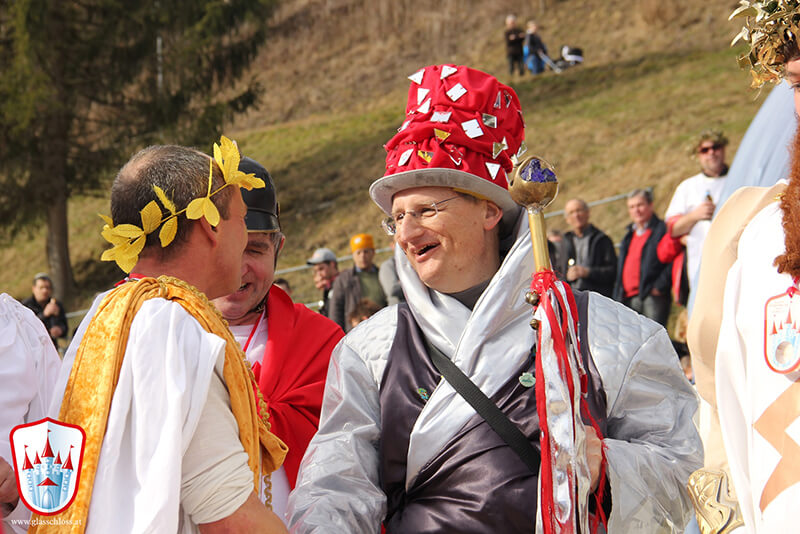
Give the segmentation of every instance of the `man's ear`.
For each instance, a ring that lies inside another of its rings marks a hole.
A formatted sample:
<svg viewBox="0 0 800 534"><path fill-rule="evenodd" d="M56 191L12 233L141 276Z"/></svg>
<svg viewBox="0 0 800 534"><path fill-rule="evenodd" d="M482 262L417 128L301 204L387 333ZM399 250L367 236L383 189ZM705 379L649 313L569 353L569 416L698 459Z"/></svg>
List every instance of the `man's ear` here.
<svg viewBox="0 0 800 534"><path fill-rule="evenodd" d="M212 247L216 247L219 243L219 234L216 228L210 225L210 224L205 217L202 217L195 222L195 227L194 231L198 232L203 238L209 240Z"/></svg>
<svg viewBox="0 0 800 534"><path fill-rule="evenodd" d="M503 215L503 211L498 205L491 201L485 201L486 205L484 221L484 229L488 231L494 229L498 225L501 220Z"/></svg>

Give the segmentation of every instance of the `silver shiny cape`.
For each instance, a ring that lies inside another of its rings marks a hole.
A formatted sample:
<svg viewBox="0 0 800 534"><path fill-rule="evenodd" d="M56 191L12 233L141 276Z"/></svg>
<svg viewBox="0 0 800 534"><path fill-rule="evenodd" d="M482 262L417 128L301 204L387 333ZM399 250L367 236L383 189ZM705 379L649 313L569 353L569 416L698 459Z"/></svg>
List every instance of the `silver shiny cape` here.
<svg viewBox="0 0 800 534"><path fill-rule="evenodd" d="M682 532L693 511L685 488L689 474L702 465L702 444L691 418L697 407L697 395L685 378L665 330L660 325L599 294L590 293L588 311L588 343L608 399L608 436L604 438L613 506L608 525L610 533L639 533ZM351 331L334 350L328 373L319 428L304 457L295 489L290 496L287 514L291 533L377 533L386 511L386 500L378 481L378 440L380 433L379 387L397 323L396 305L384 309ZM516 239L500 267L472 311L453 298L425 288L399 249L396 253L398 272L413 316L428 339L450 357L490 398L522 362L498 355L526 355L534 342L534 333L528 324L532 311L523 298L534 268L528 228L522 212L517 223ZM443 380L431 395L414 426L409 443L406 487L412 487L419 471L476 412Z"/></svg>

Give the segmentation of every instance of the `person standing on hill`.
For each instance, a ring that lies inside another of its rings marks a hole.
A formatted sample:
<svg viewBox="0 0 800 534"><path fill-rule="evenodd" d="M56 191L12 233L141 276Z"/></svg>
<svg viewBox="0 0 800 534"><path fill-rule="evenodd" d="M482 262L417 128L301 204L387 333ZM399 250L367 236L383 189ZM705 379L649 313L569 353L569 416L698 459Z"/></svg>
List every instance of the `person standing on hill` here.
<svg viewBox="0 0 800 534"><path fill-rule="evenodd" d="M333 284L329 318L338 324L345 332L349 332L352 327L348 318L356 309L363 298L367 298L382 308L387 305L387 300L379 279L378 268L374 263L375 249L372 235L361 233L353 236L350 241L350 247L353 255L354 267L340 273Z"/></svg>
<svg viewBox="0 0 800 534"><path fill-rule="evenodd" d="M271 431L290 447L284 465L271 475L272 510L283 520L288 494L295 484L298 467L309 441L317 429L325 379L331 351L345 333L329 319L291 300L290 296L274 283L275 269L285 238L281 231L277 195L272 178L264 167L251 158L243 157L239 166L240 172L249 173L264 181L266 187L241 192L248 210L245 219L249 238L242 259L242 284L236 291L213 301L222 314L250 364L268 409Z"/></svg>
<svg viewBox="0 0 800 534"><path fill-rule="evenodd" d="M565 233L558 247L557 259L559 263L556 270L560 273L564 273L564 278L575 289L595 291L607 297L612 296L616 274L617 257L611 239L603 232L590 223L590 210L588 205L583 199L575 198L568 201L565 206L565 219L572 229Z"/></svg>
<svg viewBox="0 0 800 534"><path fill-rule="evenodd" d="M671 273L670 264L660 262L657 253L658 243L666 232L666 224L654 213L652 195L649 190L637 189L628 194L627 205L631 222L621 243L614 293L614 299L666 327L670 309L670 289Z"/></svg>
<svg viewBox="0 0 800 534"><path fill-rule="evenodd" d="M509 73L513 75L516 67L521 75L525 73L523 46L525 38L525 33L517 26L517 19L515 15L509 14L506 18L506 29L504 35L506 47L506 52L509 65Z"/></svg>
<svg viewBox="0 0 800 534"><path fill-rule="evenodd" d="M724 185L729 166L725 163L725 148L729 141L720 130L705 130L699 136L691 152L696 156L700 164L701 172L681 182L676 189L664 216L672 237L680 237L686 235L686 266L690 291L695 291L704 241Z"/></svg>
<svg viewBox="0 0 800 534"><path fill-rule="evenodd" d="M538 33L538 25L534 20L529 20L527 25L523 48L525 57L525 66L535 75L542 73L545 69L545 59L541 56L547 56L547 49Z"/></svg>

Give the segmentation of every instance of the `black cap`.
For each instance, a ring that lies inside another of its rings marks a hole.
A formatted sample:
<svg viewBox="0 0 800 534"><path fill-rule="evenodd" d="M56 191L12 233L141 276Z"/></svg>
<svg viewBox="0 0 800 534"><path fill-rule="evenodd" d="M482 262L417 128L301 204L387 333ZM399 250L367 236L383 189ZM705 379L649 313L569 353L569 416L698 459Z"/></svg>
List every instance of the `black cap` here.
<svg viewBox="0 0 800 534"><path fill-rule="evenodd" d="M248 190L241 190L247 209L245 220L248 231L280 231L279 210L274 183L268 171L259 163L249 157L242 157L239 166L239 170L245 173L252 173L258 178L264 180L265 184L264 188Z"/></svg>

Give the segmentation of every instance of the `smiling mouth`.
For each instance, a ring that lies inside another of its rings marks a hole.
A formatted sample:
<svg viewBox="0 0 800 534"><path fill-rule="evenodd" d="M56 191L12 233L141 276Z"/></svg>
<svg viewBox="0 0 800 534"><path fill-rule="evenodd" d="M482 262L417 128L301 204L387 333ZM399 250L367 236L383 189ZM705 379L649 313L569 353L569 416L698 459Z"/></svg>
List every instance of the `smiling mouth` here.
<svg viewBox="0 0 800 534"><path fill-rule="evenodd" d="M418 250L414 254L419 257L424 255L435 248L438 247L438 244L429 244L422 247Z"/></svg>

